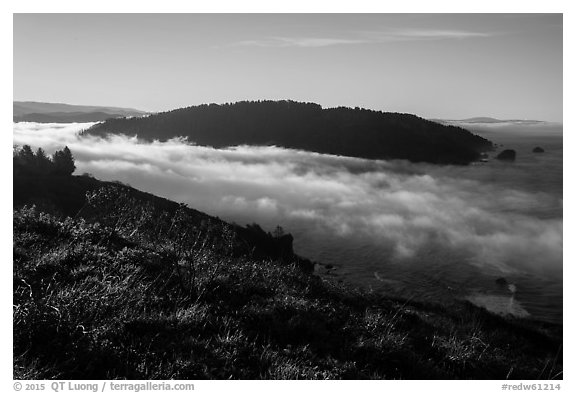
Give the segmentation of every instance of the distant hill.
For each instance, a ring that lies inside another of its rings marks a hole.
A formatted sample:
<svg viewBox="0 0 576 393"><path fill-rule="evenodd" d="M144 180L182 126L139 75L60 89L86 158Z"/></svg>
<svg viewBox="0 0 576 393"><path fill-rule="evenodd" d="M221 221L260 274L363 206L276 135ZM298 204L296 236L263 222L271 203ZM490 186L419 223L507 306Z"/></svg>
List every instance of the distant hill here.
<svg viewBox="0 0 576 393"><path fill-rule="evenodd" d="M504 121L502 120L489 117L472 117L474 118L469 118L461 120L462 122L479 123L499 123Z"/></svg>
<svg viewBox="0 0 576 393"><path fill-rule="evenodd" d="M102 121L111 118L139 116L145 115L145 112L133 109L125 108L94 106L73 105L57 103L27 102L13 101L13 121L16 122L28 121L32 122L51 123L89 122L96 121Z"/></svg>
<svg viewBox="0 0 576 393"><path fill-rule="evenodd" d="M231 104L218 105L214 104L189 107L138 118L122 119L109 119L89 129L87 133L99 135L116 134L136 135L145 140L165 140L175 137L186 137L192 142L202 145L224 147L244 144L255 145L274 145L323 153L374 159L405 159L413 161L446 164L467 164L478 159L481 153L493 149L490 141L459 127L444 125L409 114L382 112L357 108L353 109L344 107L323 109L319 104L288 101L264 101L250 102L244 101Z"/></svg>
<svg viewBox="0 0 576 393"><path fill-rule="evenodd" d="M20 122L24 121L28 122L49 123L71 123L103 121L111 118L122 117L122 115L113 114L102 112L93 112L89 113L81 112L72 112L70 113L56 112L54 113L33 113L20 116L14 117L14 122Z"/></svg>
<svg viewBox="0 0 576 393"><path fill-rule="evenodd" d="M454 119L430 119L433 121L438 122L443 124L454 125L463 125L472 124L476 125L487 124L504 124L529 125L546 123L545 121L535 120L509 119L504 120L488 117L474 117L472 118L462 119L458 120Z"/></svg>

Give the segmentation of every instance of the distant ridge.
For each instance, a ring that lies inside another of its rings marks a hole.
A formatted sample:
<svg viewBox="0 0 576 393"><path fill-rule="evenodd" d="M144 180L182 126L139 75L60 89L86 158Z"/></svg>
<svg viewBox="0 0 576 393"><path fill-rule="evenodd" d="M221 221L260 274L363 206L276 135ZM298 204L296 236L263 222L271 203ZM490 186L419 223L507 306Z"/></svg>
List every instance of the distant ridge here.
<svg viewBox="0 0 576 393"><path fill-rule="evenodd" d="M536 124L547 123L546 121L536 120L512 119L508 119L504 120L488 117L471 117L473 118L459 119L430 119L433 121L438 122L444 124Z"/></svg>
<svg viewBox="0 0 576 393"><path fill-rule="evenodd" d="M126 108L96 106L74 105L59 103L50 103L27 101L13 101L13 122L19 122L26 121L46 123L58 122L63 123L101 121L109 118L139 116L145 115L147 113L136 109Z"/></svg>
<svg viewBox="0 0 576 393"><path fill-rule="evenodd" d="M240 145L274 145L323 153L371 159L404 159L416 162L426 162L444 164L467 164L480 158L481 153L493 149L491 142L460 127L440 124L411 114L382 112L358 108L341 107L323 109L319 104L290 101L244 101L222 105L214 104L189 107L137 118L125 119L109 119L88 129L86 133L99 135L114 134L136 135L143 140L165 140L176 137L187 137L190 142L216 147L224 147Z"/></svg>
<svg viewBox="0 0 576 393"><path fill-rule="evenodd" d="M488 117L472 117L474 118L469 118L461 120L459 120L463 122L480 123L499 123L504 121L499 119Z"/></svg>

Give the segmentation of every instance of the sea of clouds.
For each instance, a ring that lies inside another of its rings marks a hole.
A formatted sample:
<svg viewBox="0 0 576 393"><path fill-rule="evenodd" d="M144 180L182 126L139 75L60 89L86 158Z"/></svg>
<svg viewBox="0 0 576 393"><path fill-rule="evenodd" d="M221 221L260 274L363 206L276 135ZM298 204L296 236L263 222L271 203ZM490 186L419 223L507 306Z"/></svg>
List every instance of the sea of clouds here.
<svg viewBox="0 0 576 393"><path fill-rule="evenodd" d="M14 123L14 144L41 147L50 153L67 145L76 157L77 175L87 172L102 180L119 180L139 189L187 204L191 207L211 214L245 223L258 222L270 231L276 223L288 227L306 228L310 235L320 232L335 239L359 239L388 249L392 258L397 261L408 260L432 244L467 255L467 260L476 265L489 265L505 272L523 269L562 274L562 217L541 218L534 215L534 210L541 206L561 207L561 197L544 192L531 192L484 181L485 176L477 176L487 168L440 166L408 163L404 161L374 161L272 147L241 146L224 149L197 146L178 139L162 142L145 143L129 137L115 136L106 139L90 136L80 136L79 131L93 124L58 124Z"/></svg>

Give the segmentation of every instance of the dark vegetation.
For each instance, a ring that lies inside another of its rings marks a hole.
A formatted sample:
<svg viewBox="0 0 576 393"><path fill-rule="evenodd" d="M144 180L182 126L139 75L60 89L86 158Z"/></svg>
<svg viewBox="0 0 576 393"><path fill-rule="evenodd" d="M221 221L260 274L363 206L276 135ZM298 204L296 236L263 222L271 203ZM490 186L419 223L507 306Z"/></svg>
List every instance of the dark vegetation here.
<svg viewBox="0 0 576 393"><path fill-rule="evenodd" d="M13 170L15 178L21 175L34 175L38 176L47 175L71 176L75 169L74 159L71 152L67 146L62 150L57 151L49 158L41 147L34 153L29 145L24 145L23 147L15 146L13 153Z"/></svg>
<svg viewBox="0 0 576 393"><path fill-rule="evenodd" d="M293 254L291 237L278 228L271 235L255 225L241 228L176 203L147 194L121 184L102 182L90 177L14 171L13 276L14 377L18 379L104 379L117 378L140 379L261 379L385 378L424 379L485 378L490 379L546 379L562 377L562 327L495 316L466 303L449 309L365 292L329 281L310 273L311 263Z"/></svg>
<svg viewBox="0 0 576 393"><path fill-rule="evenodd" d="M409 114L388 113L357 108L353 109L344 107L324 109L318 104L289 101L258 101L219 105L215 104L195 106L138 118L122 119L110 119L85 131L91 134L105 135L109 133L135 135L146 140L165 140L175 137L186 137L192 142L202 145L221 147L245 144L254 145L274 145L323 153L374 159L403 159L444 164L466 164L479 159L481 153L492 149L492 143L459 127L444 125Z"/></svg>

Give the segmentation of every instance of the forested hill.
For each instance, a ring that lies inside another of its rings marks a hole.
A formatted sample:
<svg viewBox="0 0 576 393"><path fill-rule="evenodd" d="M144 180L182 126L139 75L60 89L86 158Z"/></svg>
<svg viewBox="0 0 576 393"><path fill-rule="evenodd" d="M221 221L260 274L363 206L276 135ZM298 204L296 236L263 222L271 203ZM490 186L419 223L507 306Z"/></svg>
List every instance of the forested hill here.
<svg viewBox="0 0 576 393"><path fill-rule="evenodd" d="M344 107L324 109L319 104L288 101L264 101L250 102L244 101L231 104L214 104L189 107L138 118L127 118L109 119L89 129L87 133L98 135L113 134L135 135L146 140L166 140L177 136L188 137L189 141L202 145L224 147L244 144L255 145L274 145L323 153L374 159L401 159L446 164L467 164L478 159L481 153L492 148L491 142L462 128L439 124L410 114L390 113L357 108L353 109Z"/></svg>

